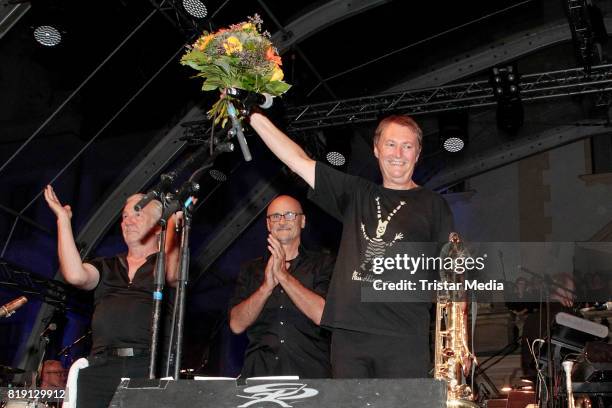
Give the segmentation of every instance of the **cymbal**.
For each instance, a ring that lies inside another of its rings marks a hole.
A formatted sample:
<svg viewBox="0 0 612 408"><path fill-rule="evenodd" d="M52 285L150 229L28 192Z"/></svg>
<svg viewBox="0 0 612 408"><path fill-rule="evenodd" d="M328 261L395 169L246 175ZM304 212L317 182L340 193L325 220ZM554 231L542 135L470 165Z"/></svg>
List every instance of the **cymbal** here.
<svg viewBox="0 0 612 408"><path fill-rule="evenodd" d="M7 366L0 365L0 375L6 375L21 374L25 372L25 370L17 368L15 368Z"/></svg>

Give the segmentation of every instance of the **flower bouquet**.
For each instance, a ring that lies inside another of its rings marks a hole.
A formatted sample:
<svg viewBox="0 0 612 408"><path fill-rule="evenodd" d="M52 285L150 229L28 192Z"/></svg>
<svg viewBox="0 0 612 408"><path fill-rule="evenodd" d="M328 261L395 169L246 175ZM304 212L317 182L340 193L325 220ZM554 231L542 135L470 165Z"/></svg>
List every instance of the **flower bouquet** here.
<svg viewBox="0 0 612 408"><path fill-rule="evenodd" d="M219 124L224 127L228 119L228 107L235 98L224 91L230 87L261 94L267 93L273 96L278 96L285 93L291 86L283 81L282 61L276 49L272 44L268 32L261 33L262 21L258 15L254 15L245 22L239 23L212 33L205 32L188 50L181 58L181 64L189 66L200 72L194 76L204 78L202 91L221 90L221 97L208 112L209 117L213 120L213 126Z"/></svg>

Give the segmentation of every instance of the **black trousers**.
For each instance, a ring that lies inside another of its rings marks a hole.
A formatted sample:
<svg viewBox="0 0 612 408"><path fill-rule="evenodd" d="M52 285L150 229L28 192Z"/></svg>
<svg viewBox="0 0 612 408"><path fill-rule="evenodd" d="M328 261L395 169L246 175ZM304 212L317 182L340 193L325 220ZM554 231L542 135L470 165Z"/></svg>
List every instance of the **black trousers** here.
<svg viewBox="0 0 612 408"><path fill-rule="evenodd" d="M331 352L332 373L334 378L427 378L430 367L428 336L396 337L338 329L334 329L332 333Z"/></svg>
<svg viewBox="0 0 612 408"><path fill-rule="evenodd" d="M122 357L112 356L103 354L88 357L90 366L79 371L77 383L77 408L104 408L108 407L119 384L122 377L137 378L147 378L149 369L149 356Z"/></svg>

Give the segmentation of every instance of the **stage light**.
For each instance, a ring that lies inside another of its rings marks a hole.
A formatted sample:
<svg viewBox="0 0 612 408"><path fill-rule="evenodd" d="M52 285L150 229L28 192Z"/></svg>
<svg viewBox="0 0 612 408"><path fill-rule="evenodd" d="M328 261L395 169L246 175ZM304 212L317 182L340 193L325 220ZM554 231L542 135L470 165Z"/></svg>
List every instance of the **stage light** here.
<svg viewBox="0 0 612 408"><path fill-rule="evenodd" d="M215 169L211 169L209 172L210 177L219 182L225 182L227 179L227 175L223 172L221 170Z"/></svg>
<svg viewBox="0 0 612 408"><path fill-rule="evenodd" d="M331 151L326 154L326 160L331 164L334 166L338 167L342 166L346 163L346 159L344 155L342 153L335 151Z"/></svg>
<svg viewBox="0 0 612 408"><path fill-rule="evenodd" d="M43 25L35 28L33 35L36 41L42 45L47 47L51 47L56 46L61 43L62 38L61 34L59 30L52 26L47 25Z"/></svg>
<svg viewBox="0 0 612 408"><path fill-rule="evenodd" d="M338 168L347 166L351 157L351 140L355 129L348 127L340 127L338 128L330 129L320 132L317 136L319 142L322 148L319 158L326 161L333 166Z"/></svg>
<svg viewBox="0 0 612 408"><path fill-rule="evenodd" d="M208 13L207 9L205 5L202 1L198 0L183 0L183 6L186 11L193 17L201 19L206 17Z"/></svg>
<svg viewBox="0 0 612 408"><path fill-rule="evenodd" d="M489 82L493 90L493 95L497 103L497 119L498 127L509 132L515 132L523 125L524 119L524 112L520 96L520 86L519 82L520 76L516 71L514 66L510 65L505 67L496 67L492 68Z"/></svg>
<svg viewBox="0 0 612 408"><path fill-rule="evenodd" d="M465 144L463 140L459 138L455 137L451 137L444 140L443 145L444 149L449 152L451 153L455 153L461 151L464 147Z"/></svg>
<svg viewBox="0 0 612 408"><path fill-rule="evenodd" d="M468 132L468 115L466 111L457 111L453 112L448 112L440 114L438 118L439 136L441 146L447 153L456 154L462 152L467 145L469 137Z"/></svg>

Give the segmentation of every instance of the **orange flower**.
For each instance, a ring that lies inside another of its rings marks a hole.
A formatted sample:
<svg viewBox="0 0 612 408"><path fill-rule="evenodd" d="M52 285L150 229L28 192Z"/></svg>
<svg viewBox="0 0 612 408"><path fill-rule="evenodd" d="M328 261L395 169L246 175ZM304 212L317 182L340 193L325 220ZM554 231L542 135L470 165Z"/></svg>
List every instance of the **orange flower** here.
<svg viewBox="0 0 612 408"><path fill-rule="evenodd" d="M198 50L200 51L204 51L204 50L209 43L213 38L214 36L211 34L201 37L194 43L193 47Z"/></svg>
<svg viewBox="0 0 612 408"><path fill-rule="evenodd" d="M268 61L271 61L278 65L282 65L282 61L280 56L278 56L272 47L269 47L266 52L266 56L265 56Z"/></svg>

